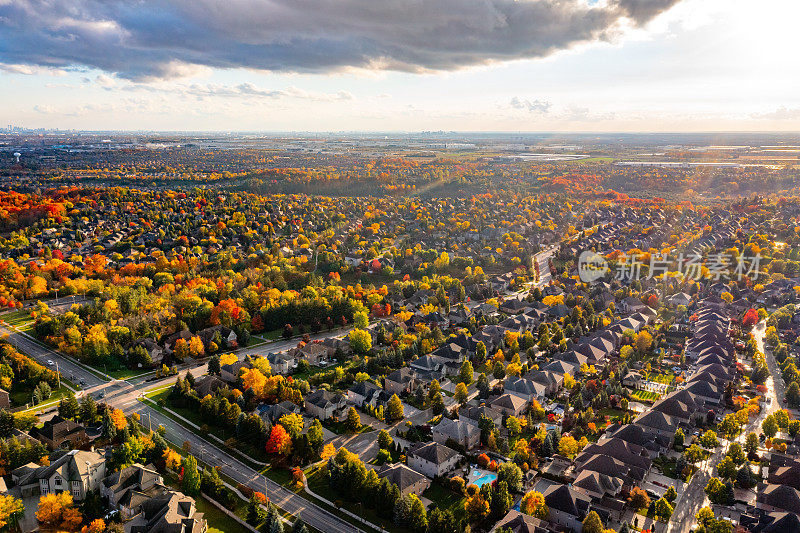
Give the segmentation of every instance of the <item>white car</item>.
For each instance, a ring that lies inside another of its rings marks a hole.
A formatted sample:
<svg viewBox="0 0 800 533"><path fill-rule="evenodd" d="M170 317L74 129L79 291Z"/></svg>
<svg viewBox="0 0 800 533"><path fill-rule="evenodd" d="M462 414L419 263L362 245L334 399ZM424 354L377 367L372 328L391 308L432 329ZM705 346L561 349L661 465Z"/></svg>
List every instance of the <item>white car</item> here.
<svg viewBox="0 0 800 533"><path fill-rule="evenodd" d="M47 365L52 366L54 365L54 362L51 360L47 360Z"/></svg>

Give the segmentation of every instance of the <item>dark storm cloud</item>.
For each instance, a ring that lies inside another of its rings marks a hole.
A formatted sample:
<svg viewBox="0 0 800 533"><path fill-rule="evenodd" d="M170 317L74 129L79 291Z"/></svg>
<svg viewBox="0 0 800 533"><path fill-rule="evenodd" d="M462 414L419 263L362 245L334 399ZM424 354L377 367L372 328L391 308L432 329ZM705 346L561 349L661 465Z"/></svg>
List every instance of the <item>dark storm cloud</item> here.
<svg viewBox="0 0 800 533"><path fill-rule="evenodd" d="M64 68L77 67L97 68L131 79L172 78L188 73L187 64L219 68L244 68L300 72L328 72L347 67L356 67L407 71L448 70L497 61L541 57L580 43L612 38L626 20L640 26L681 0L609 0L603 5L590 6L582 0L135 0L0 0L0 63Z"/></svg>

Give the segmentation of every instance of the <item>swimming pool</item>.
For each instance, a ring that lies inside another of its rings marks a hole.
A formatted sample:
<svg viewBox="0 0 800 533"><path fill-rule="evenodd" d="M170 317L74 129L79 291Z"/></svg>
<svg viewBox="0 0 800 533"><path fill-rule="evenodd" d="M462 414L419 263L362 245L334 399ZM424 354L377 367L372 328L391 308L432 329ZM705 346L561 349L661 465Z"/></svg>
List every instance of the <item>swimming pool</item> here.
<svg viewBox="0 0 800 533"><path fill-rule="evenodd" d="M483 475L472 481L472 483L480 487L482 487L484 484L491 483L497 479L497 475L493 473L488 473Z"/></svg>

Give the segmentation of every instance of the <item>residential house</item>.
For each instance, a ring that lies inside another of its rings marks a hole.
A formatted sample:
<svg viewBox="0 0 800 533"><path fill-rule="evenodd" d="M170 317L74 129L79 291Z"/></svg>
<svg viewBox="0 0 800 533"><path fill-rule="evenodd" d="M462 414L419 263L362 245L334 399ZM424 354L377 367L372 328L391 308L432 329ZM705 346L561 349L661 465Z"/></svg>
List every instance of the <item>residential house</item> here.
<svg viewBox="0 0 800 533"><path fill-rule="evenodd" d="M309 415L322 420L326 420L330 418L338 418L342 417L346 408L346 398L342 395L332 393L326 390L317 390L305 397L305 410Z"/></svg>
<svg viewBox="0 0 800 533"><path fill-rule="evenodd" d="M473 448L479 444L480 440L480 429L477 427L463 420L452 420L444 417L439 424L432 429L433 440L441 444L446 444L450 441L454 442L468 450Z"/></svg>
<svg viewBox="0 0 800 533"><path fill-rule="evenodd" d="M176 491L169 491L149 499L141 504L141 511L130 524L130 533L205 533L207 529L207 523L202 513L197 512L195 499Z"/></svg>
<svg viewBox="0 0 800 533"><path fill-rule="evenodd" d="M395 463L390 465L386 463L378 472L378 477L382 479L384 478L388 479L390 483L397 485L402 495L406 496L412 494L419 495L427 489L430 485L430 479L417 471L402 463Z"/></svg>
<svg viewBox="0 0 800 533"><path fill-rule="evenodd" d="M84 426L73 421L57 415L50 420L45 422L41 428L35 427L31 429L30 434L32 437L44 443L51 451L59 449L72 449L84 446L89 442Z"/></svg>
<svg viewBox="0 0 800 533"><path fill-rule="evenodd" d="M525 410L529 402L528 400L516 394L506 393L488 403L491 407L509 416L520 416Z"/></svg>
<svg viewBox="0 0 800 533"><path fill-rule="evenodd" d="M563 484L555 484L548 487L543 493L545 503L549 509L549 521L570 531L582 531L582 522L591 508L591 497Z"/></svg>
<svg viewBox="0 0 800 533"><path fill-rule="evenodd" d="M23 497L56 493L69 492L76 501L83 500L88 492L99 489L100 485L106 474L106 465L104 456L96 452L90 451L73 450L62 454L55 453L51 455L51 463L47 466L41 466L31 463L16 469L12 472L12 479L15 485L19 486Z"/></svg>
<svg viewBox="0 0 800 533"><path fill-rule="evenodd" d="M399 396L410 393L414 389L415 389L418 383L416 372L412 369L407 367L403 367L387 375L384 381L384 388L388 394L396 394Z"/></svg>
<svg viewBox="0 0 800 533"><path fill-rule="evenodd" d="M146 467L139 464L134 464L110 475L104 479L100 487L100 495L108 499L109 505L120 511L122 518L126 520L139 513L141 509L141 504L153 497L159 495L168 490L164 484L162 476L152 467Z"/></svg>
<svg viewBox="0 0 800 533"><path fill-rule="evenodd" d="M461 459L461 455L457 452L437 442L427 442L412 448L407 454L408 466L416 471L421 473L431 478L439 477L454 469Z"/></svg>

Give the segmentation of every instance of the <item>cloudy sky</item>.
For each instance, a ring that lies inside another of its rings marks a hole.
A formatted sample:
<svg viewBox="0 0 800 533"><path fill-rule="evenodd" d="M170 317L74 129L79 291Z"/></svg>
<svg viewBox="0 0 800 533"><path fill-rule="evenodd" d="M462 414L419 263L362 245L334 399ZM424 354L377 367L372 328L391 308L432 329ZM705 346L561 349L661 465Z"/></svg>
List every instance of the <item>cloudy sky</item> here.
<svg viewBox="0 0 800 533"><path fill-rule="evenodd" d="M800 15L800 2L789 0L431 0L0 0L0 93L4 98L3 125L89 129L320 131L354 130L650 131L773 130L800 131L800 33L795 27Z"/></svg>

